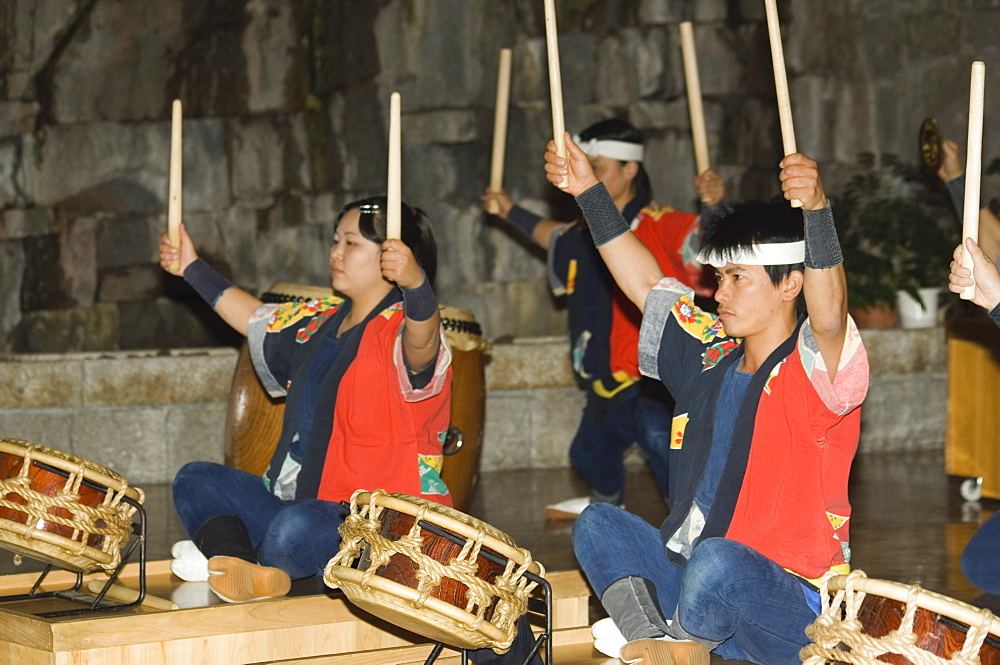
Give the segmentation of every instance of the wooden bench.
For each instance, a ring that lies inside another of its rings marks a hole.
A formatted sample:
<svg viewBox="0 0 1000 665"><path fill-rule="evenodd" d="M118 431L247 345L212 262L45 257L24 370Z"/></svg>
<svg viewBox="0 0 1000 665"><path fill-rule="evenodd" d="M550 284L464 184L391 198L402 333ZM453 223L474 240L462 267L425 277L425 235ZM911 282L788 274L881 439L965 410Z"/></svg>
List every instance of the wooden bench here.
<svg viewBox="0 0 1000 665"><path fill-rule="evenodd" d="M358 610L338 593L317 591L311 579L313 593L296 596L298 583L290 596L241 604L224 604L207 591L207 583L184 583L170 574L167 560L147 564L147 593L178 604L180 609L162 610L147 608L76 617L42 618L33 614L80 605L59 598L0 603L0 665L71 665L169 665L271 663L321 665L393 665L424 662L432 646L426 638L409 633ZM589 588L578 571L551 572L546 576L553 589L553 642L559 663L558 651L567 647L589 655L590 639L588 613ZM0 576L0 594L26 593L37 578L35 573ZM67 588L76 577L62 570L51 573L42 589ZM137 587L137 565L126 566L120 581L125 586ZM446 649L438 660L441 665L460 662L458 652ZM86 579L104 579L101 574Z"/></svg>

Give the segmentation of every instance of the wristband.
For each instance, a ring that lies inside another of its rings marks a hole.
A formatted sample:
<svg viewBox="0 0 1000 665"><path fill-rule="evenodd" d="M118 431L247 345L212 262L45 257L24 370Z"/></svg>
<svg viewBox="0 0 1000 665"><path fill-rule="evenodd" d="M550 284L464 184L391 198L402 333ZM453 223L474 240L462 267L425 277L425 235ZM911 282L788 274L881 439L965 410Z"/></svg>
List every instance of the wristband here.
<svg viewBox="0 0 1000 665"><path fill-rule="evenodd" d="M235 285L216 271L208 264L200 258L188 265L183 274L183 279L214 309L217 302L223 293Z"/></svg>
<svg viewBox="0 0 1000 665"><path fill-rule="evenodd" d="M803 211L805 244L805 254L804 263L806 267L814 269L832 268L843 263L843 257L834 222L831 206L829 202L820 210Z"/></svg>
<svg viewBox="0 0 1000 665"><path fill-rule="evenodd" d="M599 248L631 230L630 226L621 215L603 183L598 183L575 197L578 204L586 217L595 246Z"/></svg>
<svg viewBox="0 0 1000 665"><path fill-rule="evenodd" d="M990 310L988 314L991 320L998 326L1000 326L1000 304L999 304L991 310Z"/></svg>
<svg viewBox="0 0 1000 665"><path fill-rule="evenodd" d="M530 239L532 239L534 229L543 218L535 214L516 205L514 205L508 212L506 220L512 226Z"/></svg>
<svg viewBox="0 0 1000 665"><path fill-rule="evenodd" d="M403 309L405 317L413 321L425 321L431 318L438 309L438 305L435 294L424 272L424 279L418 287L411 289L399 286L403 299Z"/></svg>

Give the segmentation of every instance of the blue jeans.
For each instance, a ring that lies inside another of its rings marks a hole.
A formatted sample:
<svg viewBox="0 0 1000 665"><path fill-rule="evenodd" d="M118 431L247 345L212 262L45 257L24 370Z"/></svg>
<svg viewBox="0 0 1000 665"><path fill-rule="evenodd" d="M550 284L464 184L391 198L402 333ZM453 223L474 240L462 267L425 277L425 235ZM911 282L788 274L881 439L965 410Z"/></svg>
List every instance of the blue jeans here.
<svg viewBox="0 0 1000 665"><path fill-rule="evenodd" d="M635 412L637 444L648 454L648 463L663 497L669 497L669 458L674 400L664 385L656 380L644 377L640 381L640 394L636 401Z"/></svg>
<svg viewBox="0 0 1000 665"><path fill-rule="evenodd" d="M192 462L181 468L173 481L173 497L176 510L187 533L193 539L198 530L209 518L219 515L235 515L247 526L252 545L258 549L258 562L264 565L280 568L296 579L321 574L326 564L339 550L340 540L338 529L349 511L337 503L315 499L284 503L267 491L261 478L240 470L209 462Z"/></svg>
<svg viewBox="0 0 1000 665"><path fill-rule="evenodd" d="M1000 546L1000 511L997 511L984 523L980 527L962 552L961 559L962 570L966 577L974 586L987 593L996 594L1000 593L1000 561L997 556Z"/></svg>
<svg viewBox="0 0 1000 665"><path fill-rule="evenodd" d="M668 620L676 616L685 632L719 645L713 650L725 659L749 660L764 665L799 664L798 651L809 642L803 631L818 615L807 600L807 594L819 595L765 556L739 543L723 538L711 538L699 543L684 570L666 560L659 530L640 518L610 504L591 504L576 520L573 527L573 540L576 557L599 597L613 582L630 576L641 577L653 584L662 615ZM629 626L618 626L628 639Z"/></svg>

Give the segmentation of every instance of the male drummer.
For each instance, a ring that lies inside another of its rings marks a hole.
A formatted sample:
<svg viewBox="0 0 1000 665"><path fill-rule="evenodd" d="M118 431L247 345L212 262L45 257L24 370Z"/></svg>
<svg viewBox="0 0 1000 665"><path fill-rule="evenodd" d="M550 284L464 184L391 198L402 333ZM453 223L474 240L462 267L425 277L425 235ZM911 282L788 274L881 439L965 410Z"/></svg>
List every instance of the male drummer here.
<svg viewBox="0 0 1000 665"><path fill-rule="evenodd" d="M716 268L718 318L695 307L690 289L663 274L615 208L580 148L567 138L567 158L559 158L551 141L546 156L547 178L556 185L564 178L590 224L594 241L620 288L643 312L639 349L641 371L662 381L676 397L671 441L671 513L659 529L611 504L588 505L574 525L575 553L610 617L594 626L597 648L630 663L707 665L711 649L723 657L773 665L799 663L798 650L808 642L803 630L820 610L815 582L828 570L846 570L849 560L847 480L859 437L860 409L868 384L867 356L856 327L846 313L847 293L840 244L815 162L800 153L783 158L780 176L785 198L801 200L803 213L783 202L737 204L701 226L701 258Z"/></svg>

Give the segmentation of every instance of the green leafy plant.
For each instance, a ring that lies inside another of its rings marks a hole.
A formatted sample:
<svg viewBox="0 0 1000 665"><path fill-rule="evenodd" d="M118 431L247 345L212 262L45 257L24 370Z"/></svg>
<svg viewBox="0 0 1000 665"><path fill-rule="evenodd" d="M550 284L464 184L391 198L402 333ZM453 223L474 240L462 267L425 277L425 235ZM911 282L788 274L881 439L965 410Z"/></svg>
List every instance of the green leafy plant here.
<svg viewBox="0 0 1000 665"><path fill-rule="evenodd" d="M960 227L946 191L936 176L916 167L904 164L892 155L883 155L878 161L872 153L863 153L858 160L859 172L851 178L841 195L834 200L834 210L844 254L849 293L849 306L865 309L883 305L894 306L897 290L904 290L917 299L917 288L946 285L952 251L959 241Z"/></svg>

